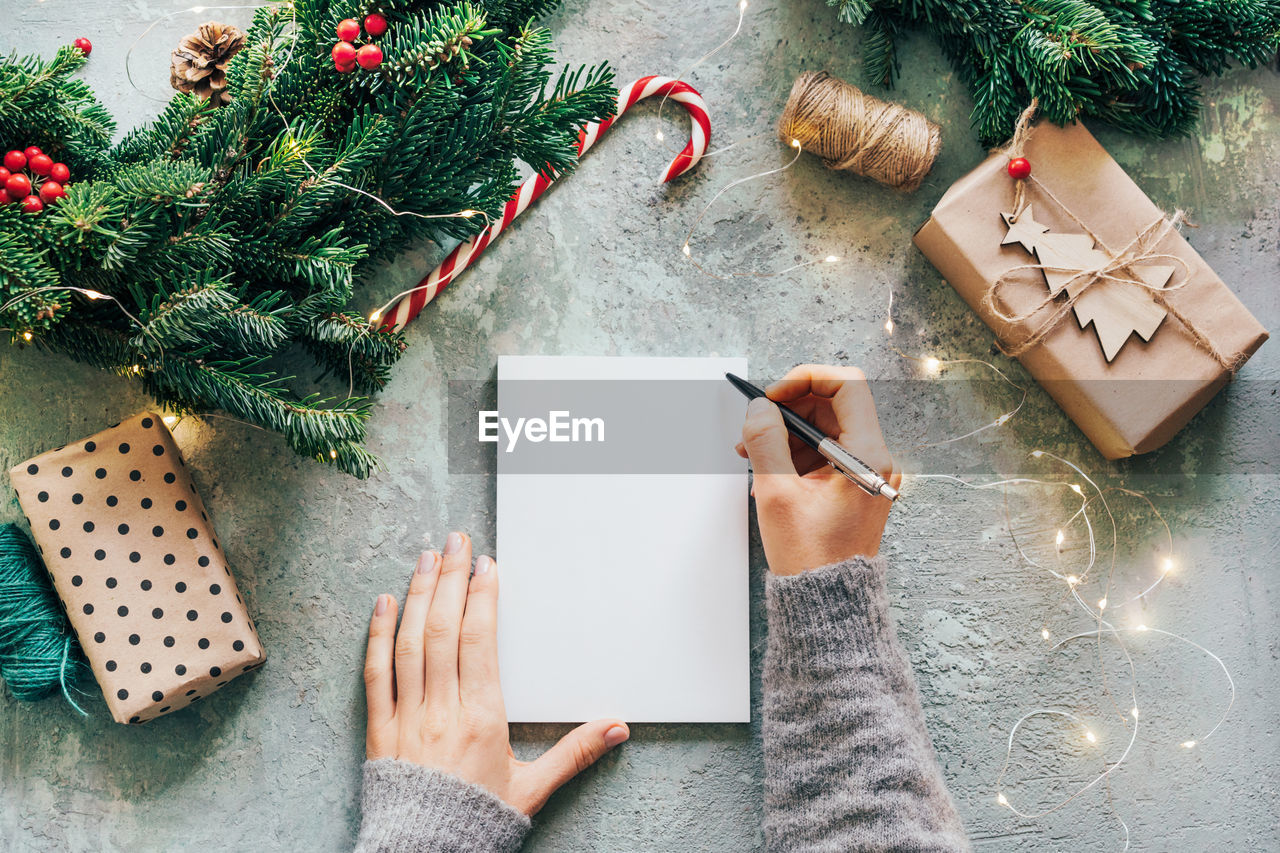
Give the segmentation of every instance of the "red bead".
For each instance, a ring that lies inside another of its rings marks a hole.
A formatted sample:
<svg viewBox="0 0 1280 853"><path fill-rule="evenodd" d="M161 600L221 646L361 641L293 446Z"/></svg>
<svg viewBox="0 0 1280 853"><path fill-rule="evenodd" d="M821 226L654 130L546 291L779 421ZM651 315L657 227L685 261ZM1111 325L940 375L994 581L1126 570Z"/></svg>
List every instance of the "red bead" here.
<svg viewBox="0 0 1280 853"><path fill-rule="evenodd" d="M63 163L59 162L52 163L49 177L53 180L63 184L67 183L70 178L69 168Z"/></svg>
<svg viewBox="0 0 1280 853"><path fill-rule="evenodd" d="M352 42L359 38L360 34L360 24L354 19L349 18L341 21L336 28L336 34L341 41L348 42Z"/></svg>
<svg viewBox="0 0 1280 853"><path fill-rule="evenodd" d="M1010 177L1019 180L1029 177L1031 173L1031 164L1026 158L1020 157L1010 159L1007 170Z"/></svg>
<svg viewBox="0 0 1280 853"><path fill-rule="evenodd" d="M384 34L388 29L388 25L385 17L378 13L372 13L364 18L364 30L372 37L377 38Z"/></svg>
<svg viewBox="0 0 1280 853"><path fill-rule="evenodd" d="M36 213L43 210L44 204L38 196L32 195L28 195L22 202L22 211L30 213Z"/></svg>
<svg viewBox="0 0 1280 853"><path fill-rule="evenodd" d="M375 44L367 44L361 47L357 53L357 60L360 66L368 71L379 67L383 60L383 53L380 47Z"/></svg>
<svg viewBox="0 0 1280 853"><path fill-rule="evenodd" d="M12 172L16 172L21 170L26 167L27 163L26 155L21 150L11 150L4 155L3 162L5 168Z"/></svg>
<svg viewBox="0 0 1280 853"><path fill-rule="evenodd" d="M61 184L52 180L47 180L40 186L39 195L42 200L51 204L66 195L65 191Z"/></svg>
<svg viewBox="0 0 1280 853"><path fill-rule="evenodd" d="M336 66L348 65L354 63L357 57L357 52L354 46L350 43L346 41L340 41L333 46L331 53L332 58Z"/></svg>
<svg viewBox="0 0 1280 853"><path fill-rule="evenodd" d="M49 176L53 166L53 161L49 156L42 153L39 153L33 156L29 155L28 164L31 171L40 176Z"/></svg>
<svg viewBox="0 0 1280 853"><path fill-rule="evenodd" d="M81 37L76 39L73 43L75 47L81 50L84 55L88 56L92 50L92 45L89 39Z"/></svg>
<svg viewBox="0 0 1280 853"><path fill-rule="evenodd" d="M18 199L23 198L31 194L32 187L29 178L24 174L19 173L17 174L11 174L5 183L5 190L11 196Z"/></svg>

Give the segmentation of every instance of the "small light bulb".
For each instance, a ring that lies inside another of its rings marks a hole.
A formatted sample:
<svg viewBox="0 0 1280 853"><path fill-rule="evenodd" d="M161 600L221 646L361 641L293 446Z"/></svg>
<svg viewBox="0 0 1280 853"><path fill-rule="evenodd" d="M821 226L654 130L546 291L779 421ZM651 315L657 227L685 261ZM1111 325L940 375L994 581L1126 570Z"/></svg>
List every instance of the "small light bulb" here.
<svg viewBox="0 0 1280 853"><path fill-rule="evenodd" d="M996 426L1000 426L1007 422L1010 419L1011 415L1010 413L1005 413L998 417L992 424Z"/></svg>
<svg viewBox="0 0 1280 853"><path fill-rule="evenodd" d="M655 137L658 141L663 141L665 137L663 132L660 130L656 132Z"/></svg>
<svg viewBox="0 0 1280 853"><path fill-rule="evenodd" d="M798 150L802 149L801 148L801 142L797 139L793 138L790 143L792 147Z"/></svg>
<svg viewBox="0 0 1280 853"><path fill-rule="evenodd" d="M1050 637L1050 631L1046 628L1042 628L1041 635L1042 639L1047 641Z"/></svg>
<svg viewBox="0 0 1280 853"><path fill-rule="evenodd" d="M927 373L934 374L939 373L941 366L941 361L935 357L930 356L925 358L923 364Z"/></svg>
<svg viewBox="0 0 1280 853"><path fill-rule="evenodd" d="M1132 717L1135 719L1139 719L1139 710L1136 706L1132 707L1130 712Z"/></svg>
<svg viewBox="0 0 1280 853"><path fill-rule="evenodd" d="M1082 488L1077 484L1071 484L1070 489L1077 494L1083 495Z"/></svg>
<svg viewBox="0 0 1280 853"><path fill-rule="evenodd" d="M1193 740L1187 740L1180 744L1181 747L1187 749L1192 749L1197 745L1197 741Z"/></svg>
<svg viewBox="0 0 1280 853"><path fill-rule="evenodd" d="M740 11L745 11L748 6L747 0L740 0L738 7Z"/></svg>
<svg viewBox="0 0 1280 853"><path fill-rule="evenodd" d="M108 298L103 294L94 290L85 290L83 292L85 296L91 300L95 300Z"/></svg>
<svg viewBox="0 0 1280 853"><path fill-rule="evenodd" d="M1065 579L1070 586L1074 586L1078 584L1080 580L1078 576L1070 575Z"/></svg>
<svg viewBox="0 0 1280 853"><path fill-rule="evenodd" d="M1165 573L1171 572L1174 566L1173 562L1171 558L1165 558L1162 564L1162 572Z"/></svg>
<svg viewBox="0 0 1280 853"><path fill-rule="evenodd" d="M894 329L894 324L891 318L885 321L884 327L887 333L892 334Z"/></svg>
<svg viewBox="0 0 1280 853"><path fill-rule="evenodd" d="M998 803L1003 806L1008 806L1008 801L1006 797L1003 793L998 793L997 798L996 797Z"/></svg>
<svg viewBox="0 0 1280 853"><path fill-rule="evenodd" d="M372 311L369 317L369 322L375 324L380 320L381 316L381 309Z"/></svg>
<svg viewBox="0 0 1280 853"><path fill-rule="evenodd" d="M337 457L337 453L336 449L332 449L329 451L329 455L331 459L336 459Z"/></svg>
<svg viewBox="0 0 1280 853"><path fill-rule="evenodd" d="M1096 735L1090 730L1086 730L1085 737L1089 743L1096 743L1097 739Z"/></svg>
<svg viewBox="0 0 1280 853"><path fill-rule="evenodd" d="M1104 597L1098 601L1098 607L1100 611L1105 610L1107 606L1107 599Z"/></svg>
<svg viewBox="0 0 1280 853"><path fill-rule="evenodd" d="M174 415L166 415L162 417L162 420L167 427L171 427L175 425L178 421L178 417Z"/></svg>
<svg viewBox="0 0 1280 853"><path fill-rule="evenodd" d="M1041 458L1043 455L1043 451L1039 450L1034 450L1030 455L1034 458Z"/></svg>
<svg viewBox="0 0 1280 853"><path fill-rule="evenodd" d="M459 215L464 218L470 218L478 214L480 212L472 209L468 209L460 212Z"/></svg>
<svg viewBox="0 0 1280 853"><path fill-rule="evenodd" d="M691 251L690 247L687 243L682 246L682 251L685 256L688 257L691 255Z"/></svg>
<svg viewBox="0 0 1280 853"><path fill-rule="evenodd" d="M829 264L838 262L841 259L837 256L833 255L829 255L825 257L824 262Z"/></svg>
<svg viewBox="0 0 1280 853"><path fill-rule="evenodd" d="M22 334L25 341L30 341L33 339L33 334L29 331L27 331Z"/></svg>
<svg viewBox="0 0 1280 853"><path fill-rule="evenodd" d="M1139 624L1135 629L1140 632L1144 632L1148 630L1148 626L1144 624Z"/></svg>
<svg viewBox="0 0 1280 853"><path fill-rule="evenodd" d="M1058 530L1056 536L1055 540L1055 544L1060 547L1064 543L1065 539L1065 535L1063 530Z"/></svg>

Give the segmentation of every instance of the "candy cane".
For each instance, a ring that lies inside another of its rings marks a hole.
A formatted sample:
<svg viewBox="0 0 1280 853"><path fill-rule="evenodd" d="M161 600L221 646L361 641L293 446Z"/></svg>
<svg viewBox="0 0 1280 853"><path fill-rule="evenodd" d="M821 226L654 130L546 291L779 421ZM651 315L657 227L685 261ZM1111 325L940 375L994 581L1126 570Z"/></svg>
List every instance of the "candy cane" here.
<svg viewBox="0 0 1280 853"><path fill-rule="evenodd" d="M399 331L409 322L457 276L474 263L485 249L511 222L552 185L553 181L539 174L528 178L505 205L502 217L479 234L458 246L414 288L401 296L382 312L376 312L373 319L383 331ZM691 137L685 147L664 170L661 180L667 182L692 169L704 154L709 143L710 123L705 102L697 91L684 82L667 77L649 76L637 80L620 90L615 117L601 122L588 123L580 132L577 145L579 156L585 153L627 109L644 98L662 95L684 106L692 118Z"/></svg>

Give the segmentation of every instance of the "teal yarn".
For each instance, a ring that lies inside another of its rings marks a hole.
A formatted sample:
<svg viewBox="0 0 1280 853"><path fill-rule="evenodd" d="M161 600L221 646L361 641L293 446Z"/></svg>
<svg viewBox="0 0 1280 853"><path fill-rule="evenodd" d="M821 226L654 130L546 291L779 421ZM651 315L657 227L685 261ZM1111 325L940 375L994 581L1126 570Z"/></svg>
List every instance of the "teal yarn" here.
<svg viewBox="0 0 1280 853"><path fill-rule="evenodd" d="M74 682L91 671L35 547L23 531L13 524L0 525L0 674L14 697L22 701L37 701L59 691L78 712L86 714L70 695Z"/></svg>

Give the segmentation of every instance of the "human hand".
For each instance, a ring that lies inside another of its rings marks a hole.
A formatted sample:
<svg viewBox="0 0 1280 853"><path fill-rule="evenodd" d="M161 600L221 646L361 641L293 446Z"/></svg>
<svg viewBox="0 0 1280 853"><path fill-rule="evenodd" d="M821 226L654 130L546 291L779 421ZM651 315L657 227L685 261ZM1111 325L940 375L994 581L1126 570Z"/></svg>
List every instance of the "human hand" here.
<svg viewBox="0 0 1280 853"><path fill-rule="evenodd" d="M896 490L902 478L884 443L870 390L863 373L858 368L802 364L766 389L767 399L753 399L748 407L739 454L751 459L754 474L753 489L762 541L770 570L777 575L791 575L860 555L875 556L892 503L883 497L868 494L828 464L822 456L788 432L777 406L769 402L785 403L884 476Z"/></svg>
<svg viewBox="0 0 1280 853"><path fill-rule="evenodd" d="M407 596L398 633L396 598L387 594L379 595L370 624L365 676L368 709L367 758L395 758L424 765L479 785L528 816L537 812L558 788L630 736L622 721L606 719L580 725L534 762L517 761L510 746L508 726L499 680L496 635L498 581L495 561L480 555L471 574L472 547L468 536L450 533L443 555L431 551L421 554Z"/></svg>

